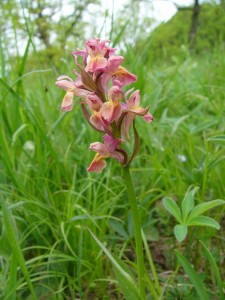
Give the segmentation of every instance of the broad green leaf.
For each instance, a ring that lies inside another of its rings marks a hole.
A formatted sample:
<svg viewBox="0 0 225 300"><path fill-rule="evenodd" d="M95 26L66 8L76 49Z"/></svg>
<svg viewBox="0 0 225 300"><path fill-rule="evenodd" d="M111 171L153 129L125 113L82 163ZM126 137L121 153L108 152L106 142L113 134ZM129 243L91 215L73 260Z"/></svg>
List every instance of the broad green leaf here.
<svg viewBox="0 0 225 300"><path fill-rule="evenodd" d="M220 226L218 222L217 222L213 219L209 217L205 216L199 216L191 220L189 224L187 225L192 226L205 226L214 228L218 230L220 229Z"/></svg>
<svg viewBox="0 0 225 300"><path fill-rule="evenodd" d="M192 209L194 206L194 196L197 191L199 188L197 187L187 193L186 194L182 202L182 211L183 221L185 222L189 213Z"/></svg>
<svg viewBox="0 0 225 300"><path fill-rule="evenodd" d="M182 223L182 221L181 212L179 208L173 199L169 198L170 197L165 197L163 200L163 204L166 210L180 223Z"/></svg>
<svg viewBox="0 0 225 300"><path fill-rule="evenodd" d="M174 228L174 233L176 238L178 242L182 242L185 238L187 234L188 230L186 225L179 225L181 224L177 225Z"/></svg>
<svg viewBox="0 0 225 300"><path fill-rule="evenodd" d="M122 223L116 220L111 219L109 222L110 225L113 230L121 236L126 239L128 238L128 235L125 229L124 228Z"/></svg>
<svg viewBox="0 0 225 300"><path fill-rule="evenodd" d="M208 295L205 287L201 281L198 275L193 268L186 258L180 253L177 251L175 251L175 253L179 262L182 266L185 272L189 277L190 280L194 286L199 297L198 299L201 300L209 300Z"/></svg>
<svg viewBox="0 0 225 300"><path fill-rule="evenodd" d="M219 294L219 300L223 300L224 299L223 286L223 281L222 281L219 269L216 263L214 258L210 252L210 251L202 241L200 240L201 245L202 243L203 249L203 250L211 265L215 275L218 286Z"/></svg>
<svg viewBox="0 0 225 300"><path fill-rule="evenodd" d="M114 270L120 287L125 295L126 299L131 300L141 300L137 287L133 279L129 273L124 270L124 269L119 262L118 258L115 259L113 255L110 252L94 234L88 227L86 227L89 232L94 239L102 250L110 260L113 265Z"/></svg>
<svg viewBox="0 0 225 300"><path fill-rule="evenodd" d="M207 202L202 203L194 207L191 212L188 218L188 222L189 222L194 218L204 213L204 212L217 206L225 204L225 201L220 199L216 199L218 200L214 200Z"/></svg>

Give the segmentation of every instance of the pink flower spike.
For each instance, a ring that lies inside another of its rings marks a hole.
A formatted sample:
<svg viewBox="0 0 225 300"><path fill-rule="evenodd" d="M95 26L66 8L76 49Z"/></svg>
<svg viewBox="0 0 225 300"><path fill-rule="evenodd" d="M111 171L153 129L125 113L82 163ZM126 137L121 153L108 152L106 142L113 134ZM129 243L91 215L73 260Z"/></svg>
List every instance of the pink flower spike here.
<svg viewBox="0 0 225 300"><path fill-rule="evenodd" d="M73 100L73 92L69 91L68 91L64 97L62 103L61 107L62 111L71 111L73 108L74 101Z"/></svg>

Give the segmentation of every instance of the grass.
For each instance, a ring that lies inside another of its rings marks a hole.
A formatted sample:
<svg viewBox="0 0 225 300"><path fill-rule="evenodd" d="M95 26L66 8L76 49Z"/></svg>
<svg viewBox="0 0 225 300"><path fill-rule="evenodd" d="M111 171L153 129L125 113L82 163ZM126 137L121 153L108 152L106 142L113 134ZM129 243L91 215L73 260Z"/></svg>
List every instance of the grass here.
<svg viewBox="0 0 225 300"><path fill-rule="evenodd" d="M88 174L86 170L93 156L88 149L90 143L98 140L101 136L92 130L84 121L78 104L71 113L63 113L59 110L63 94L54 84L57 75L64 74L72 75L72 60L67 64L60 63L53 68L47 61L44 67L40 66L38 53L29 61L28 50L14 65L15 57L7 56L2 47L1 71L2 75L0 86L1 95L0 106L0 186L3 205L1 209L2 231L0 242L1 266L0 287L0 297L6 299L33 299L31 292L39 299L123 299L110 262L85 227L87 225L107 249L127 262L130 261L131 269L135 269L134 260L134 238L127 196L119 166L114 162L109 160L107 169L101 174ZM211 215L223 226L219 232L203 228L193 228L180 250L173 235L174 221L162 206L162 198L167 195L173 197L179 204L189 186L199 186L197 202L201 202L224 197L224 179L225 169L224 142L209 141L211 137L224 134L225 60L222 47L201 57L187 56L176 57L172 63L163 62L159 65L154 65L146 55L151 48L149 43L136 60L136 51L131 47L127 47L124 65L139 76L135 87L141 89L143 105L151 104L151 112L154 116L154 122L148 126L141 118L137 120L137 129L141 138L141 155L133 162L131 170L139 203L142 226L146 238L145 246L151 248L153 259L163 291L163 299L197 299L193 286L177 263L173 249L177 249L192 263L211 294L211 299L216 298L218 289L207 260L202 261L202 248L198 241L201 238L210 250L212 256L211 261L215 262L223 277L222 262L222 252L224 248L223 222L224 208L212 210ZM13 231L9 224L10 219L15 229L13 240L9 235ZM150 255L147 250L146 263ZM15 257L15 248L19 259Z"/></svg>

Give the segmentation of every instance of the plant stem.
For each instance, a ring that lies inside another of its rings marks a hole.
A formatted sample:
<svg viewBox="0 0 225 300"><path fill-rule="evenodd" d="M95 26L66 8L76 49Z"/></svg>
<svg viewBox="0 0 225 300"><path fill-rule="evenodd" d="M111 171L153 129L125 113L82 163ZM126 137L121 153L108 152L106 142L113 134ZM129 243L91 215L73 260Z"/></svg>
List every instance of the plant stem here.
<svg viewBox="0 0 225 300"><path fill-rule="evenodd" d="M131 177L128 165L127 167L122 167L125 182L127 189L129 199L131 208L133 222L134 226L134 230L136 247L137 267L138 275L138 282L140 294L143 300L147 299L146 298L145 290L144 273L145 269L144 266L143 249L141 233L141 228L140 224L138 211L137 202Z"/></svg>

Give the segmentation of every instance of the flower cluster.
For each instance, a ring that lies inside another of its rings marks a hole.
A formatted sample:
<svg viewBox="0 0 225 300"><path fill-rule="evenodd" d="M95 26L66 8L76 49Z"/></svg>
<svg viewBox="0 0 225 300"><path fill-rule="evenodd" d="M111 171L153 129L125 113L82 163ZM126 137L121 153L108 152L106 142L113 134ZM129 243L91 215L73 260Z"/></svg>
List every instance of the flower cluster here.
<svg viewBox="0 0 225 300"><path fill-rule="evenodd" d="M103 137L104 143L97 142L90 144L90 149L96 152L96 154L88 169L89 172L101 172L106 165L105 159L109 157L115 158L123 165L128 165L137 153L139 148L139 138L136 130L134 124L135 117L138 115L142 116L146 122L150 123L153 119L152 115L148 113L149 107L145 108L140 108L140 91L131 89L124 93L122 88L129 85L137 80L136 76L120 65L125 58L121 56L115 55L116 49L109 47L109 41L93 38L86 41L84 50L78 50L72 53L79 71L74 71L77 77L75 81L69 77L64 75L57 78L56 85L65 90L66 92L62 102L62 111L71 111L74 103L74 96L79 97L84 116L90 125L96 130L106 134ZM127 153L121 145L124 140L130 141L129 130L133 124L135 140L133 152L129 159ZM78 55L82 58L83 64L78 63Z"/></svg>

